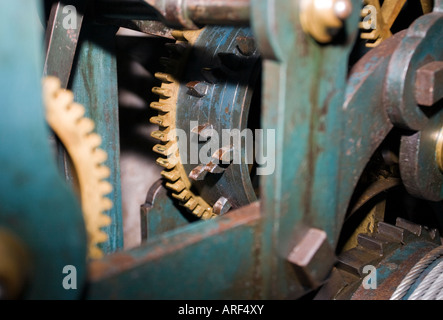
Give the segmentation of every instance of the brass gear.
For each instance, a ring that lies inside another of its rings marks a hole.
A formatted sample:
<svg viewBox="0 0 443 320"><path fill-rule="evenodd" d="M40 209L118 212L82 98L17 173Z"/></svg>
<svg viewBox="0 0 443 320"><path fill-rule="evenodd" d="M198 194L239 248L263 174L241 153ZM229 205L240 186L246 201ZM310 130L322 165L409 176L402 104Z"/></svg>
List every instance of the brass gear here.
<svg viewBox="0 0 443 320"><path fill-rule="evenodd" d="M101 137L93 131L95 125L91 119L84 117L85 109L82 105L75 103L73 93L67 90L61 89L59 79L55 77L46 77L43 81L43 97L46 110L46 118L49 125L65 147L73 163L77 178L82 209L86 227L88 240L88 257L92 259L102 258L104 252L96 245L107 241L108 235L100 229L111 224L111 218L103 212L112 208L112 201L104 196L112 191L112 185L108 182L103 180L110 176L110 169L102 164L107 158L107 153L99 147L101 143Z"/></svg>
<svg viewBox="0 0 443 320"><path fill-rule="evenodd" d="M368 41L366 44L367 47L376 47L383 41L392 36L391 28L398 17L407 0L385 0L381 2L380 0L365 0L364 3L365 6L362 10L361 14L364 19L375 12L370 11L367 6L372 6L375 10L376 17L375 28L369 28L366 26L364 21L360 23L361 33L361 38ZM432 0L420 0L423 15L432 11Z"/></svg>
<svg viewBox="0 0 443 320"><path fill-rule="evenodd" d="M185 48L181 55L182 59L173 61L168 60L167 64L174 64L174 68L171 68L170 73L156 73L155 77L162 82L161 87L155 87L151 90L160 97L158 102L151 102L150 107L158 111L158 116L151 117L150 122L159 126L159 130L153 132L152 137L163 142L154 146L153 150L162 156L155 161L166 170L161 172L162 176L167 180L166 187L172 191L172 196L178 200L186 208L194 215L204 220L216 217L212 207L204 200L195 194L191 189L191 184L181 162L178 147L175 131L175 124L178 93L180 85L178 80L180 70L183 70L183 66L186 62L187 54L198 38L203 29L194 31L174 31L173 35L176 40L176 45L181 48Z"/></svg>

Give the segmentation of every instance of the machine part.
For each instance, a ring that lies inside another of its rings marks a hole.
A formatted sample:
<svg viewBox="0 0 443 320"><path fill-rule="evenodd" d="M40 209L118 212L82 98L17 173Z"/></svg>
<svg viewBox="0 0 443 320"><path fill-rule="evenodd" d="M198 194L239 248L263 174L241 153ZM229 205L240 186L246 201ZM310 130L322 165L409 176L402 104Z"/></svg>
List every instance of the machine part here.
<svg viewBox="0 0 443 320"><path fill-rule="evenodd" d="M79 190L88 238L88 257L94 259L103 257L103 252L96 246L100 243L107 241L108 236L100 229L112 223L110 217L102 213L112 207L112 201L104 196L112 191L112 185L105 180L110 174L109 168L102 164L107 158L106 152L98 148L101 143L101 137L97 134L92 132L95 126L93 121L88 118L83 117L85 111L84 107L73 102L73 93L60 88L60 81L54 77L46 77L43 82L44 100L46 108L46 117L49 125L65 146L73 162L78 180Z"/></svg>
<svg viewBox="0 0 443 320"><path fill-rule="evenodd" d="M223 132L243 131L247 126L253 88L258 75L258 53L250 41L252 36L249 30L229 27L207 27L199 31L178 31L174 33L177 42L174 47L178 53L174 59L166 59L167 73L157 73L156 77L162 81L162 86L153 88L153 92L160 96L159 102L152 103L151 107L159 111L159 115L150 119L151 122L159 125L160 130L153 132L152 136L164 143L155 146L154 151L164 156L156 160L158 164L165 168L161 175L167 180L166 187L172 190L173 197L179 200L182 205L198 217L208 219L227 212L231 208L238 208L257 200L252 183L248 163L235 164L231 163L234 152L239 152L242 159L246 159L246 149L234 150L229 146L223 146L214 152L209 163L191 163L205 146L201 143L208 141L215 132L221 138ZM176 132L177 128L185 132L189 143L199 141L198 150L180 150ZM193 123L198 124L192 128Z"/></svg>
<svg viewBox="0 0 443 320"><path fill-rule="evenodd" d="M424 106L431 107L436 104L439 100L443 99L443 61L435 61L425 65L417 70L416 79L416 89L415 96L416 100L419 105Z"/></svg>
<svg viewBox="0 0 443 320"><path fill-rule="evenodd" d="M327 278L332 268L336 261L335 255L327 240L327 236L325 232L319 229L311 228L306 233L302 240L298 243L290 253L288 259L295 267L299 275L302 284L308 287L315 288L319 287Z"/></svg>
<svg viewBox="0 0 443 320"><path fill-rule="evenodd" d="M352 4L350 0L333 0L329 1L317 0L300 0L300 20L303 30L310 35L316 40L321 43L327 43L332 41L333 39L343 27L343 21L347 19L352 13Z"/></svg>
<svg viewBox="0 0 443 320"><path fill-rule="evenodd" d="M408 0L384 0L381 5L380 0L364 0L365 7L362 10L362 14L363 20L360 24L361 31L361 38L367 40L366 45L368 47L376 47L383 41L392 36L392 28L397 21L402 18L401 12ZM433 0L420 0L421 9L423 14L431 13L433 5Z"/></svg>
<svg viewBox="0 0 443 320"><path fill-rule="evenodd" d="M21 299L79 299L86 277L86 233L80 205L73 192L64 180L59 171L48 138L49 132L44 113L41 79L44 59L43 32L38 16L40 1L16 1L12 3L0 2L0 10L2 14L0 36L2 40L0 44L1 60L0 95L2 99L2 115L0 119L0 166L2 170L0 181L0 225L17 237L29 253L31 272ZM65 290L61 284L63 268L67 265L75 265L77 272L78 290ZM10 28L16 24L23 27Z"/></svg>
<svg viewBox="0 0 443 320"><path fill-rule="evenodd" d="M319 291L316 299L359 300L385 300L389 299L408 271L425 255L438 247L441 243L438 231L434 229L429 229L397 217L396 226L380 221L376 232L369 234L360 234L358 238L358 245L354 248L344 252L338 256L338 263L329 282ZM364 277L369 273L365 270L368 266L375 268L377 277L376 287L371 290L365 289Z"/></svg>
<svg viewBox="0 0 443 320"><path fill-rule="evenodd" d="M417 82L417 72L423 67L434 61L443 61L443 37L441 30L443 27L443 13L435 11L419 18L411 25L402 41L395 51L391 58L388 68L383 91L383 105L387 109L390 119L394 125L413 130L419 130L423 128L428 121L430 116L438 110L435 106L431 108L418 105L415 92L429 90L429 87L425 87L427 82Z"/></svg>
<svg viewBox="0 0 443 320"><path fill-rule="evenodd" d="M187 215L181 212L181 209L170 195L168 190L164 185L163 178L154 183L148 192L145 203L141 207L141 237L143 241L150 240L154 237L186 225L199 219L189 213Z"/></svg>
<svg viewBox="0 0 443 320"><path fill-rule="evenodd" d="M443 115L441 111L430 119L426 127L422 130L410 135L403 136L401 140L400 153L400 171L403 183L410 194L419 198L434 201L439 201L443 199L443 173L440 168L439 163L441 163L441 139L440 135L443 124Z"/></svg>
<svg viewBox="0 0 443 320"><path fill-rule="evenodd" d="M13 299L20 298L26 283L29 279L30 273L30 264L31 260L28 252L23 243L16 236L6 229L0 228L0 300Z"/></svg>
<svg viewBox="0 0 443 320"><path fill-rule="evenodd" d="M399 285L391 296L390 300L398 300L402 299L427 267L436 260L443 256L443 246L439 246L426 254L409 272ZM423 289L419 285L408 299L415 300L421 295ZM421 284L428 288L430 284L428 281L434 277L434 273L431 271L430 275L429 273L430 278L426 277ZM443 290L443 283L440 282L439 288ZM438 266L433 270L439 271L442 269ZM440 275L441 273L437 274Z"/></svg>
<svg viewBox="0 0 443 320"><path fill-rule="evenodd" d="M68 1L57 1L52 6L46 31L46 43L47 47L43 75L46 76L54 76L60 79L61 87L66 89L70 78L71 70L73 65L82 24L87 1L83 0L72 0ZM75 15L72 17L67 17L68 14ZM74 13L73 8L76 9Z"/></svg>

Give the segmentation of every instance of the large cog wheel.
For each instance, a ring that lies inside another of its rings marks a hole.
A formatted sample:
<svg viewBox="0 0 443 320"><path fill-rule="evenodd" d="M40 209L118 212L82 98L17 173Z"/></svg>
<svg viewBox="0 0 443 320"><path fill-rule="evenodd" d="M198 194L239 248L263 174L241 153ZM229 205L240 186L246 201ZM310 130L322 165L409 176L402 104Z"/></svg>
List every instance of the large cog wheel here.
<svg viewBox="0 0 443 320"><path fill-rule="evenodd" d="M101 143L101 137L93 131L95 124L91 119L84 117L85 109L82 105L75 103L73 93L67 90L61 89L59 79L55 77L46 77L43 81L43 96L46 109L46 118L49 125L65 147L72 161L78 181L79 194L88 237L88 257L92 259L102 258L103 252L97 245L108 240L107 234L100 228L110 225L112 219L103 212L112 208L112 201L104 196L112 191L112 185L103 179L109 178L110 172L109 168L102 164L107 158L107 153L99 147Z"/></svg>
<svg viewBox="0 0 443 320"><path fill-rule="evenodd" d="M232 164L225 168L214 166L210 163L191 164L190 155L179 150L176 131L180 129L188 133L196 133L201 138L207 132L206 139L210 139L209 133L213 130L219 133L226 129L244 129L247 125L249 109L252 98L251 79L255 77L255 63L258 59L258 54L252 39L252 35L248 29L225 27L207 27L197 31L175 31L173 34L177 41L170 45L173 57L163 59L167 72L154 75L162 82L161 87L156 87L151 91L160 96L159 102L152 102L151 107L158 111L158 116L151 117L150 122L159 126L159 130L153 132L151 136L163 142L154 146L153 150L163 156L157 159L157 163L165 169L162 174L166 181L166 187L172 191L172 196L194 215L202 219L209 219L225 213L231 208L235 208L257 200L250 176L250 167L246 164ZM221 146L211 157L219 157L220 162L230 151L228 146ZM198 127L190 128L190 121L198 121Z"/></svg>

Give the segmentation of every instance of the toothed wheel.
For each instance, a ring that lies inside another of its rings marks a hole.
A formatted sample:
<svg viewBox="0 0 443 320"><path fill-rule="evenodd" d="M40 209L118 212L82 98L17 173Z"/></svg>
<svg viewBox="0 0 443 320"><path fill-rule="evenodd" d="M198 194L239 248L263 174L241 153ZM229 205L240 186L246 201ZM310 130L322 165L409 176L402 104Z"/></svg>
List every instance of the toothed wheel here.
<svg viewBox="0 0 443 320"><path fill-rule="evenodd" d="M245 147L234 151L231 144L222 145L220 140L216 149L208 148L209 143L216 143L214 133L221 139L223 131L236 129L241 131L248 127L248 117L253 94L253 87L257 84L260 71L259 56L250 30L245 28L219 27L207 27L198 31L177 31L173 33L177 43L169 45L172 57L161 60L166 68L165 73L157 73L156 77L162 82L162 86L153 88L153 92L160 96L159 101L151 104L152 108L158 111L158 115L149 120L160 127L151 135L162 142L154 147L154 151L162 155L156 162L166 169L161 174L167 180L166 187L172 191L172 196L197 217L209 219L225 213L232 208L237 208L257 200L251 177L251 163L245 161ZM178 143L177 130L186 133L187 144ZM241 156L241 163L232 163L233 152L239 152ZM206 152L209 160L204 161L198 155ZM190 145L196 141L197 147L194 151ZM225 161L224 165L215 163Z"/></svg>
<svg viewBox="0 0 443 320"><path fill-rule="evenodd" d="M400 29L407 28L410 23L421 14L425 14L432 11L433 4L433 0L386 0L382 1L378 0L365 0L363 4L367 5L362 9L362 14L363 20L360 24L361 30L362 28L361 38L367 40L366 47L375 47L388 38L392 36L395 32L391 31L395 28L395 24L400 24ZM404 10L405 6L410 6L409 10Z"/></svg>
<svg viewBox="0 0 443 320"><path fill-rule="evenodd" d="M60 88L60 81L54 77L48 77L43 80L43 94L46 111L46 118L49 125L64 145L73 163L77 178L81 202L88 238L88 257L93 259L103 257L103 252L97 245L107 241L108 235L100 229L111 224L111 218L102 212L112 208L112 201L104 196L112 191L112 185L105 180L110 174L109 168L102 164L107 158L106 152L99 148L102 138L97 134L92 132L94 128L94 123L91 119L83 117L85 110L83 106L74 102L73 93Z"/></svg>

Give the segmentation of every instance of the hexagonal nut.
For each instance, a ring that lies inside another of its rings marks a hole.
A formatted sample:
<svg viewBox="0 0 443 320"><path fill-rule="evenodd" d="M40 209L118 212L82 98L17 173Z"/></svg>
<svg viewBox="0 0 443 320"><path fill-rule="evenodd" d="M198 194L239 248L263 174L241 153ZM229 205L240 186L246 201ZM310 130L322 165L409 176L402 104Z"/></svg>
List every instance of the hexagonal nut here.
<svg viewBox="0 0 443 320"><path fill-rule="evenodd" d="M308 286L312 288L316 288L323 284L329 275L333 267L337 260L335 254L328 241L326 232L322 230L314 228L310 228L299 243L295 246L288 256L288 261L292 263L297 273L299 279L303 285Z"/></svg>

